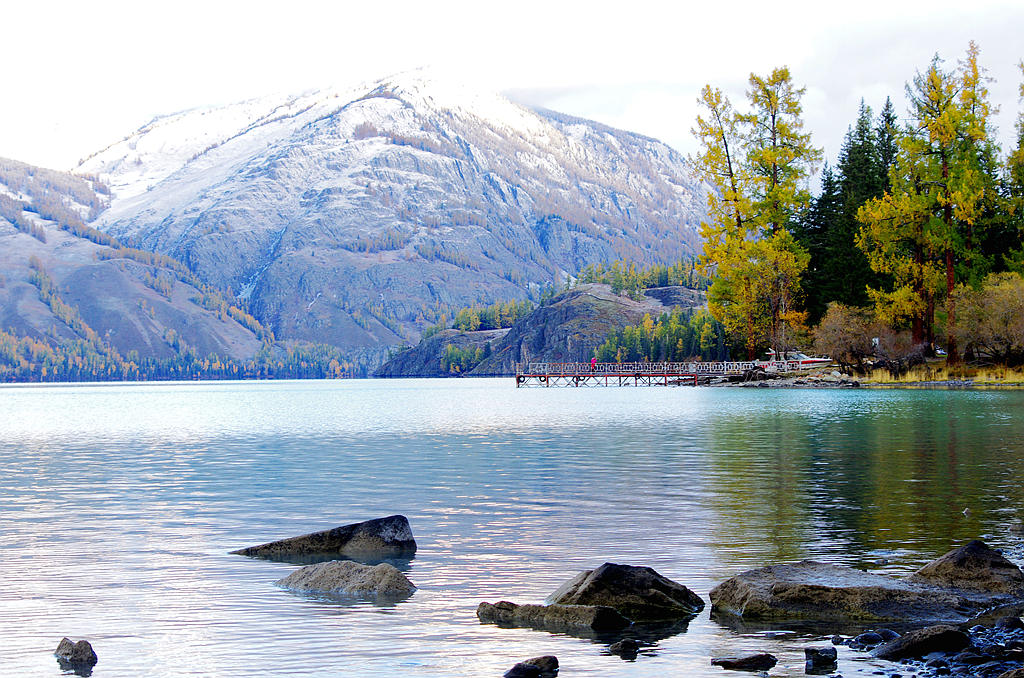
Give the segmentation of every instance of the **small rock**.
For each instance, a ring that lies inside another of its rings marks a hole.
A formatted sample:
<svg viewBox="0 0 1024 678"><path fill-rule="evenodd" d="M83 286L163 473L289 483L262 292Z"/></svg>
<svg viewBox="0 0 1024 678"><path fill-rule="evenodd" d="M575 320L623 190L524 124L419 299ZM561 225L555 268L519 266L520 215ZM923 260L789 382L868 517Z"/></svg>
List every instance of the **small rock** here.
<svg viewBox="0 0 1024 678"><path fill-rule="evenodd" d="M832 672L836 668L837 662L837 651L835 647L825 647L821 648L805 648L805 672L809 674L823 674Z"/></svg>
<svg viewBox="0 0 1024 678"><path fill-rule="evenodd" d="M876 629L875 633L879 635L882 639L884 643L895 639L900 637L900 634L890 629L886 628Z"/></svg>
<svg viewBox="0 0 1024 678"><path fill-rule="evenodd" d="M558 673L559 667L559 663L557 657L550 655L545 655L528 659L521 663L536 666L540 671L542 676L552 676Z"/></svg>
<svg viewBox="0 0 1024 678"><path fill-rule="evenodd" d="M970 646L971 642L969 636L954 626L948 625L938 625L912 631L904 635L879 646L872 651L872 656L883 659L894 660L922 657L932 652L938 651L945 652L955 652Z"/></svg>
<svg viewBox="0 0 1024 678"><path fill-rule="evenodd" d="M503 674L503 678L541 678L542 673L539 667L523 662L516 664L510 669Z"/></svg>
<svg viewBox="0 0 1024 678"><path fill-rule="evenodd" d="M94 665L98 662L98 658L90 643L84 639L73 643L69 638L63 637L54 653L57 658L74 666L83 666L90 667Z"/></svg>
<svg viewBox="0 0 1024 678"><path fill-rule="evenodd" d="M856 636L850 641L851 645L870 648L881 644L886 641L880 634L872 631L867 631Z"/></svg>
<svg viewBox="0 0 1024 678"><path fill-rule="evenodd" d="M995 624L995 628L1001 630L1006 631L1024 629L1024 621L1020 617L1012 616L1007 616L999 619Z"/></svg>
<svg viewBox="0 0 1024 678"><path fill-rule="evenodd" d="M353 561L330 561L300 568L286 577L274 582L278 585L291 590L364 595L398 598L411 595L416 589L410 580L395 567L387 563L381 563L375 566L364 565Z"/></svg>
<svg viewBox="0 0 1024 678"><path fill-rule="evenodd" d="M639 644L634 639L624 639L610 645L608 649L612 653L626 659L635 659L639 651Z"/></svg>
<svg viewBox="0 0 1024 678"><path fill-rule="evenodd" d="M1005 672L999 675L997 678L1024 678L1024 668L1017 668Z"/></svg>
<svg viewBox="0 0 1024 678"><path fill-rule="evenodd" d="M726 669L748 671L765 671L769 670L777 664L777 658L771 654L765 653L756 654L740 657L731 657L713 658L710 664L720 666Z"/></svg>

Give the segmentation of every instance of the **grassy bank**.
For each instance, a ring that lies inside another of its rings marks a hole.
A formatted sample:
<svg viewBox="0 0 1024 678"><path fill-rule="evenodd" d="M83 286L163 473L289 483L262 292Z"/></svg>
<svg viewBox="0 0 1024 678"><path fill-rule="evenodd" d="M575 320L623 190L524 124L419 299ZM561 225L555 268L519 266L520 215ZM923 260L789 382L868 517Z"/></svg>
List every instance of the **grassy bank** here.
<svg viewBox="0 0 1024 678"><path fill-rule="evenodd" d="M866 386L894 386L939 385L943 384L956 385L969 382L972 387L1024 387L1024 368L1012 368L996 366L974 366L964 365L948 366L943 360L916 367L898 377L894 377L886 370L876 370L860 381Z"/></svg>

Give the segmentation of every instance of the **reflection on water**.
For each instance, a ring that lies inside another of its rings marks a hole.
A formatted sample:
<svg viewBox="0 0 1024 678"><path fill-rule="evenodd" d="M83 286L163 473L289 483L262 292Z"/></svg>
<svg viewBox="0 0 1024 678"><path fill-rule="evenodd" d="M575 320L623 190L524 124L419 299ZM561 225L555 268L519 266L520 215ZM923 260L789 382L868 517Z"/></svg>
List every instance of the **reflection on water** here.
<svg viewBox="0 0 1024 678"><path fill-rule="evenodd" d="M801 675L808 631L780 636L772 629L719 625L706 610L682 631L652 636L635 662L607 654L608 637L592 640L478 623L474 610L481 600L539 603L569 577L607 561L649 566L703 594L731 574L766 563L811 558L903 575L958 543L979 536L1020 556L1023 538L1010 527L1021 518L1024 392L674 389L520 389L505 379L0 387L0 576L6 584L0 590L0 663L11 676L55 676L60 672L51 652L62 636L90 639L100 658L94 676L137 676L358 675L495 676L526 657L555 653L566 675L719 676L709 657L768 649L781 658L772 675ZM227 555L241 547L393 513L408 515L420 550L400 567L420 590L393 606L295 596L272 585L296 565ZM869 674L878 667L840 647L840 671L845 675Z"/></svg>

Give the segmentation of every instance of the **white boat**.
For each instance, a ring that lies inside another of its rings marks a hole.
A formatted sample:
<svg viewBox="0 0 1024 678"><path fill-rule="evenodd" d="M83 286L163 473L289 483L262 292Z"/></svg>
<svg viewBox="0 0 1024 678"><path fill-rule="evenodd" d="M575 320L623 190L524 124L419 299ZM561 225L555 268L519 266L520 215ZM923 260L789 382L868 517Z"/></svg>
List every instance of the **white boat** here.
<svg viewBox="0 0 1024 678"><path fill-rule="evenodd" d="M799 351L787 351L783 360L777 359L775 350L769 349L767 360L757 362L767 370L772 369L785 371L804 370L808 370L822 367L826 367L833 364L833 359L826 357L811 357Z"/></svg>

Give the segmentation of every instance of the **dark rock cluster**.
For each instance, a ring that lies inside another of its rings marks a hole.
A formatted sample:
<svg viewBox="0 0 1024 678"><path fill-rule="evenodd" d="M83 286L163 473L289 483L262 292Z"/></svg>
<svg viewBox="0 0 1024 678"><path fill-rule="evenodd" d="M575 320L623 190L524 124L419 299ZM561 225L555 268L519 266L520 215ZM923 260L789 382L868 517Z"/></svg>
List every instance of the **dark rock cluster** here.
<svg viewBox="0 0 1024 678"><path fill-rule="evenodd" d="M1024 678L1024 623L1019 617L1007 616L988 626L982 625L937 625L911 631L901 635L884 628L863 633L851 638L834 638L832 643L845 645L857 650L869 651L872 656L900 663L906 668L901 673L922 678L945 676L969 676L979 678Z"/></svg>

